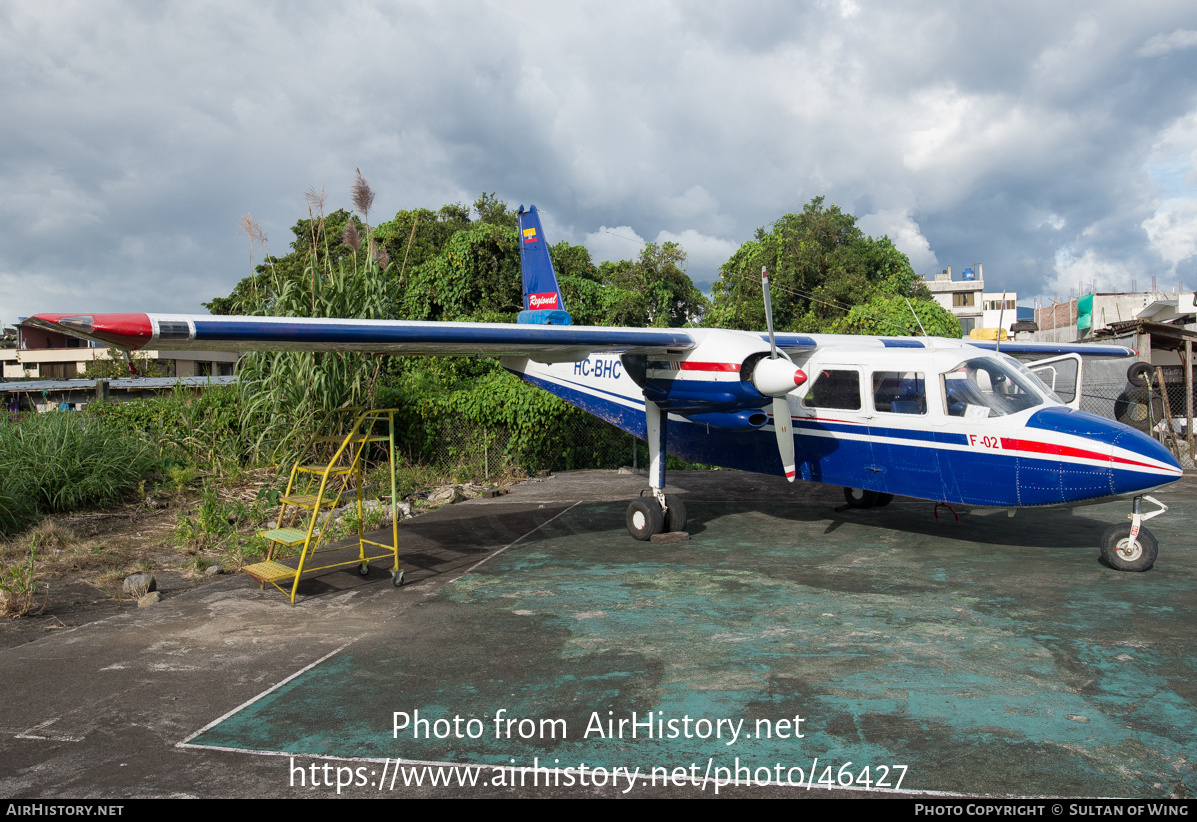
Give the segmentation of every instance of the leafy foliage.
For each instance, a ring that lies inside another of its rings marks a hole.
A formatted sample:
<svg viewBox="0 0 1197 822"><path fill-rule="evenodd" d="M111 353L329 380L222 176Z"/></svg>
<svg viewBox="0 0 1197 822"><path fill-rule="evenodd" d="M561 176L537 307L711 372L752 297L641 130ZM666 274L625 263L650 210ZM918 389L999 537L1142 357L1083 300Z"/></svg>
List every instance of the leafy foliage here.
<svg viewBox="0 0 1197 822"><path fill-rule="evenodd" d="M937 303L925 300L909 300L900 296L882 296L874 297L864 304L853 306L848 315L837 322L836 327L839 333L877 335L897 335L920 336L931 336L957 338L962 336L961 326L956 317Z"/></svg>
<svg viewBox="0 0 1197 822"><path fill-rule="evenodd" d="M766 327L760 281L761 267L768 267L776 329L799 332L910 334L896 311L872 314L868 304L878 298L910 298L920 316L929 311L935 327L951 332L951 315L932 301L929 292L906 258L887 238L868 238L855 224L855 218L818 196L805 206L801 214L785 214L768 229L759 228L754 239L744 244L721 269L721 278L713 285L713 306L704 323L709 326L756 330ZM859 307L854 321L847 321L852 308Z"/></svg>
<svg viewBox="0 0 1197 822"><path fill-rule="evenodd" d="M135 376L130 372L129 365L123 357L115 357L111 347L103 351L103 356L98 356L91 361L86 363L83 377L87 379L115 379ZM132 354L130 358L136 371L136 376L143 377L158 377L167 376L166 369L156 361L150 359L144 355Z"/></svg>

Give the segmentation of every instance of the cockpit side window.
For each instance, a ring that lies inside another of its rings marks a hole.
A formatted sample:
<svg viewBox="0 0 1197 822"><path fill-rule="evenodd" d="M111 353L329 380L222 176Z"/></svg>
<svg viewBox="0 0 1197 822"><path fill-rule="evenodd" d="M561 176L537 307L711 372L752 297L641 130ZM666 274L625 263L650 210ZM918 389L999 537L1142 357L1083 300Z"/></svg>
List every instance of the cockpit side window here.
<svg viewBox="0 0 1197 822"><path fill-rule="evenodd" d="M946 413L951 416L970 418L983 418L1010 415L1043 404L1043 398L1031 387L1033 381L1014 368L996 359L976 358L964 362L941 375Z"/></svg>
<svg viewBox="0 0 1197 822"><path fill-rule="evenodd" d="M926 388L924 374L920 372L877 371L872 373L872 386L874 409L879 412L887 413L923 415L927 413Z"/></svg>
<svg viewBox="0 0 1197 822"><path fill-rule="evenodd" d="M803 401L804 406L810 408L824 408L850 410L860 410L861 400L858 372L851 370L829 370L820 371Z"/></svg>

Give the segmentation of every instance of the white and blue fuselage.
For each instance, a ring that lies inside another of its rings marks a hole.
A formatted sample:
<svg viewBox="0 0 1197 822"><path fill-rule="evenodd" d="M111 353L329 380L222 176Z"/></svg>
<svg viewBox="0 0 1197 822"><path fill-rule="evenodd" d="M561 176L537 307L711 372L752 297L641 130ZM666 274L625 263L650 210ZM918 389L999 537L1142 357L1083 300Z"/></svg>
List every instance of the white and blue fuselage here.
<svg viewBox="0 0 1197 822"><path fill-rule="evenodd" d="M1070 408L1008 357L949 340L790 335L802 344L790 347L790 358L810 379L787 395L795 447L797 474L801 479L956 504L1002 507L1066 505L1143 492L1180 478L1182 469L1166 448L1145 434L1114 421ZM761 473L784 474L777 447L769 400L755 392L745 371L761 348L761 335L744 332L693 329L694 349L638 363L616 354L593 354L576 362L542 364L526 358L503 358L504 366L524 379L639 438L646 439L646 398L651 398L668 416L666 452L689 461ZM1002 406L961 405L954 395L967 378L960 364L980 361L983 383L987 361L1018 376L1021 391L994 401ZM841 396L819 397L819 381L833 379ZM904 380L909 400L894 399Z"/></svg>

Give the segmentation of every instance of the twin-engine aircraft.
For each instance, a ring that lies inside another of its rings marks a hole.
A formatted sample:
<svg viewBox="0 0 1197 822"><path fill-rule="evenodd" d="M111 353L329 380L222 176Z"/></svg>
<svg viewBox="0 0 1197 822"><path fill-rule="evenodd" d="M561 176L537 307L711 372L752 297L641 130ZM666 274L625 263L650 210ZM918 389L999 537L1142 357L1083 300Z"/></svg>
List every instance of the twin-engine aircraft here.
<svg viewBox="0 0 1197 822"><path fill-rule="evenodd" d="M631 501L626 519L630 535L645 541L658 532L684 530L687 517L681 498L664 494L666 452L693 462L844 486L847 503L857 509L885 505L897 494L953 505L1007 508L1075 505L1123 496L1133 499L1131 522L1107 529L1100 548L1107 565L1123 571L1146 571L1155 561L1158 543L1141 522L1167 510L1145 492L1181 478L1182 467L1160 443L1126 425L1081 411L1067 405L1044 382L1010 354L1133 356L1135 351L1117 346L1005 343L1001 345L934 338L846 336L773 332L767 273L762 276L768 333L716 329L573 327L561 295L536 207L518 212L525 308L515 324L149 314L39 314L25 322L124 349L349 351L411 355L496 356L510 372L648 442L652 496ZM1142 513L1143 498L1159 509Z"/></svg>

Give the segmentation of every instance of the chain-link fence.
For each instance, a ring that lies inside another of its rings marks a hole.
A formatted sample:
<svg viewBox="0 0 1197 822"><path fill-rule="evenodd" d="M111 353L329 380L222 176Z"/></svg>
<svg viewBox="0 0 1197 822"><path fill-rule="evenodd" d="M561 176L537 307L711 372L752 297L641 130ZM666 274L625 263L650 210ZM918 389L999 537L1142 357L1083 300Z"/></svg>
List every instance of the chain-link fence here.
<svg viewBox="0 0 1197 822"><path fill-rule="evenodd" d="M578 412L546 425L543 430L516 436L506 427L478 425L460 418L446 417L423 423L436 434L429 437L412 437L400 448L409 461L433 467L460 480L488 480L514 474L532 474L550 471L588 469L612 469L644 462L646 446L628 434L599 419Z"/></svg>
<svg viewBox="0 0 1197 822"><path fill-rule="evenodd" d="M1188 393L1183 383L1172 385L1165 383L1163 392L1154 376L1148 385L1136 386L1128 382L1126 374L1126 360L1086 362L1080 406L1082 410L1119 421L1151 435L1177 454L1183 467L1195 468L1192 432L1188 430ZM1171 436L1167 433L1170 424Z"/></svg>

